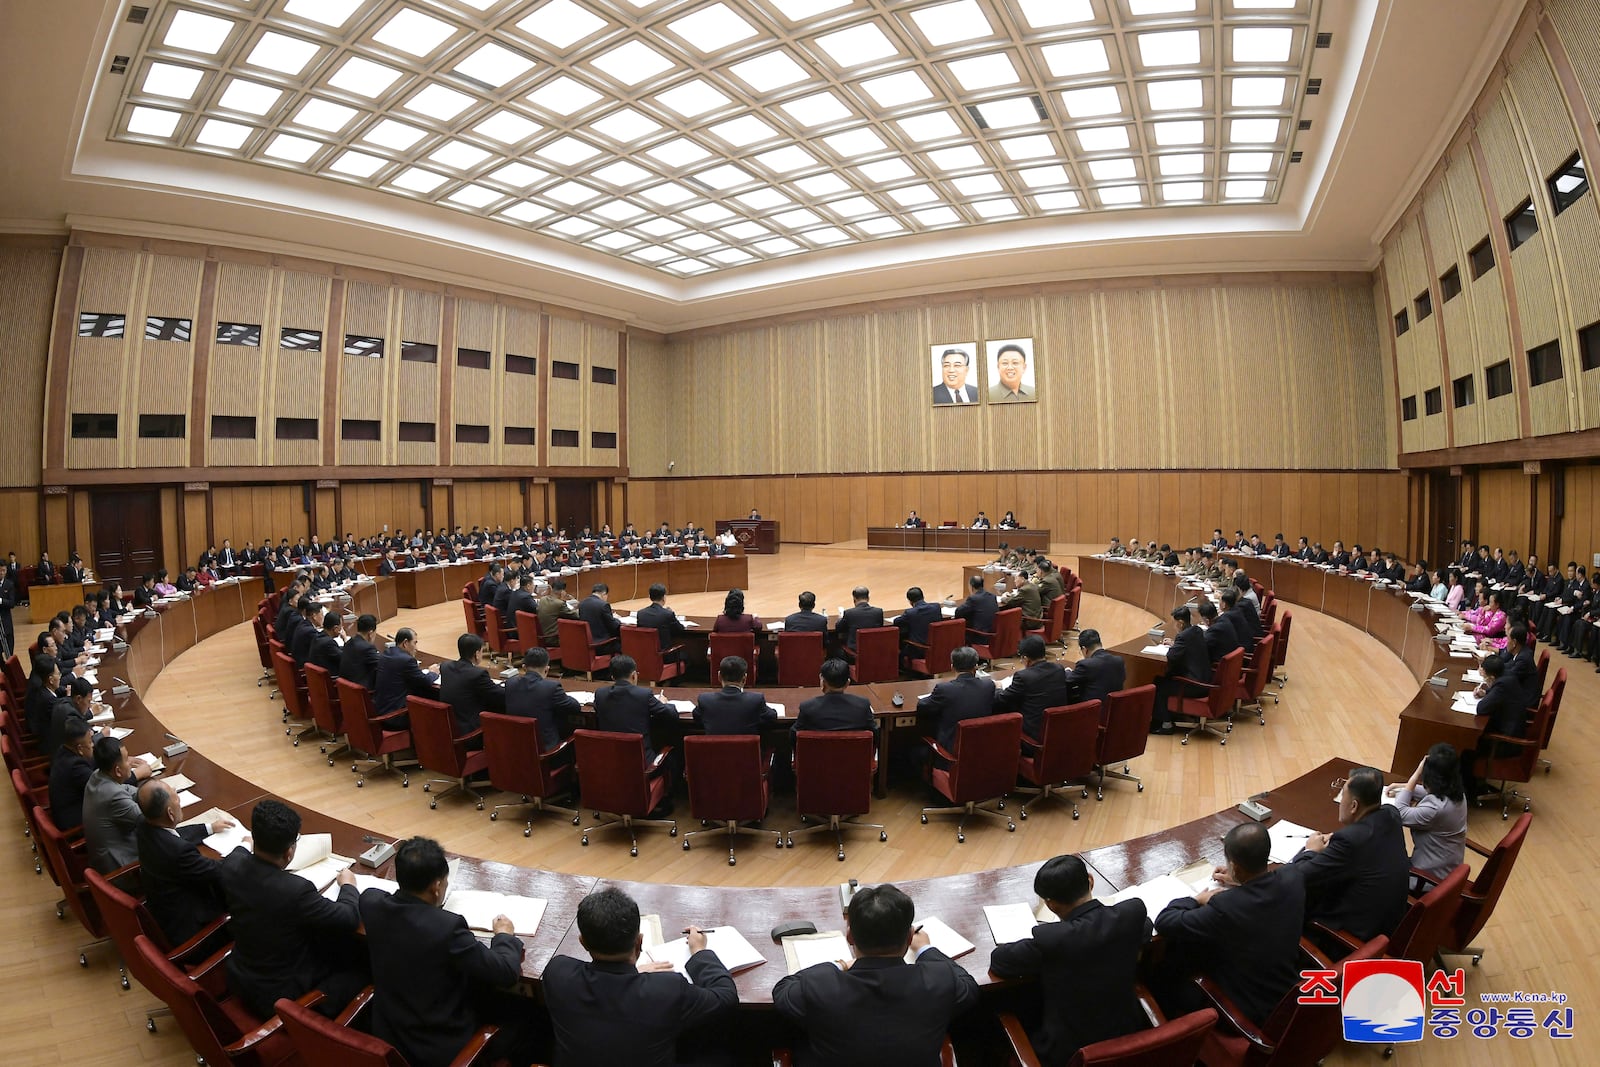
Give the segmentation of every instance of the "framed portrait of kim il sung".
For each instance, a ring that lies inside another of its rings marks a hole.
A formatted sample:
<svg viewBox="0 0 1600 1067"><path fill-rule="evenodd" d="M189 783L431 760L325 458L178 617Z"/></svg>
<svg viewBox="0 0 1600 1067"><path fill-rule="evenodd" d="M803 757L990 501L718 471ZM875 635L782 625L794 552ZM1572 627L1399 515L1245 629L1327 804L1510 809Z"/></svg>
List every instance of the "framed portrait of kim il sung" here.
<svg viewBox="0 0 1600 1067"><path fill-rule="evenodd" d="M966 341L935 344L931 347L932 401L933 405L976 405L980 400L976 362L977 341Z"/></svg>
<svg viewBox="0 0 1600 1067"><path fill-rule="evenodd" d="M987 397L989 403L1031 403L1039 400L1032 337L986 341L987 379L988 384Z"/></svg>

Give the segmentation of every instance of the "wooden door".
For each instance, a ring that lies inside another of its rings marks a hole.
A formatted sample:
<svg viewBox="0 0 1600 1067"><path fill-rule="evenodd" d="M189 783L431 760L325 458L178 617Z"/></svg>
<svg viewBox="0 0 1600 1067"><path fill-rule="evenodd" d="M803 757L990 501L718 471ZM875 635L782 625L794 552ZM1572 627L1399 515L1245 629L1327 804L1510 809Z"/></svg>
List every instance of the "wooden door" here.
<svg viewBox="0 0 1600 1067"><path fill-rule="evenodd" d="M558 529L564 528L574 537L586 526L592 526L595 489L595 481L586 479L556 479L555 484L556 515L553 523Z"/></svg>
<svg viewBox="0 0 1600 1067"><path fill-rule="evenodd" d="M1429 559L1445 566L1460 557L1459 532L1461 478L1440 470L1429 475L1429 508L1430 526L1428 540Z"/></svg>
<svg viewBox="0 0 1600 1067"><path fill-rule="evenodd" d="M94 492L91 498L91 517L94 571L98 579L107 583L120 581L130 592L136 576L156 571L164 565L162 547L159 490L127 492Z"/></svg>

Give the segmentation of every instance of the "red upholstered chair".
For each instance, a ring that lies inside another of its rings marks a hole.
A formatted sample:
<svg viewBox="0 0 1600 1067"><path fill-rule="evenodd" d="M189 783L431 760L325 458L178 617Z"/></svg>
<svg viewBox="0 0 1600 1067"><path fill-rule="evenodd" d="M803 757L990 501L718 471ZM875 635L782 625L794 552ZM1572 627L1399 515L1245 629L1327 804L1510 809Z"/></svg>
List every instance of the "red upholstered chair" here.
<svg viewBox="0 0 1600 1067"><path fill-rule="evenodd" d="M653 628L643 628L624 624L620 632L622 654L632 657L637 664L641 683L648 686L665 683L682 675L686 669L686 664L681 660L668 663L664 661L658 631Z"/></svg>
<svg viewBox="0 0 1600 1067"><path fill-rule="evenodd" d="M485 639L494 654L507 657L520 656L523 649L516 627L508 628L501 612L495 606L484 606L485 618Z"/></svg>
<svg viewBox="0 0 1600 1067"><path fill-rule="evenodd" d="M1060 641L1064 630L1066 604L1068 599L1066 594L1052 598L1046 606L1043 619L1035 619L1024 616L1023 622L1042 624L1035 630L1045 641L1047 645Z"/></svg>
<svg viewBox="0 0 1600 1067"><path fill-rule="evenodd" d="M1074 578L1068 587L1068 600L1063 623L1063 633L1077 632L1080 628L1079 619L1081 607L1082 583L1081 579Z"/></svg>
<svg viewBox="0 0 1600 1067"><path fill-rule="evenodd" d="M929 625L927 645L908 641L908 667L911 672L931 677L952 671L950 655L965 642L966 625L963 619L947 619Z"/></svg>
<svg viewBox="0 0 1600 1067"><path fill-rule="evenodd" d="M712 680L716 681L718 666L725 657L735 656L744 660L748 669L747 679L753 684L757 677L759 664L756 654L756 641L754 633L713 633L708 633L708 657Z"/></svg>
<svg viewBox="0 0 1600 1067"><path fill-rule="evenodd" d="M465 588L461 599L466 627L466 632L474 634L487 642L487 632L486 623L480 607Z"/></svg>
<svg viewBox="0 0 1600 1067"><path fill-rule="evenodd" d="M1541 699L1522 737L1488 733L1482 736L1482 741L1495 742L1507 746L1511 751L1509 755L1495 757L1481 763L1475 772L1484 780L1500 782L1503 820L1508 818L1511 804L1516 797L1524 800L1524 812L1531 811L1531 797L1513 788L1514 783L1530 783L1537 766L1541 742L1553 713L1554 693L1547 691Z"/></svg>
<svg viewBox="0 0 1600 1067"><path fill-rule="evenodd" d="M141 900L125 892L95 871L89 869L85 875L90 894L99 909L126 970L147 989L155 991L157 978L145 968L143 958L137 951L135 940L142 934L173 963L181 966L183 961L193 958L228 922L225 914L213 920L182 945L172 946ZM156 1031L155 1017L172 1014L169 1008L148 1009L146 1027L152 1033ZM130 988L125 972L122 983L124 989Z"/></svg>
<svg viewBox="0 0 1600 1067"><path fill-rule="evenodd" d="M778 632L776 637L777 685L781 687L811 687L818 683L821 666L826 657L824 634L820 632Z"/></svg>
<svg viewBox="0 0 1600 1067"><path fill-rule="evenodd" d="M19 657L14 653L4 659L4 679L5 685L17 707L21 707L25 697L27 680Z"/></svg>
<svg viewBox="0 0 1600 1067"><path fill-rule="evenodd" d="M1021 635L1022 608L1018 607L1004 610L997 613L995 620L995 629L984 643L973 645L981 660L993 662L1016 657Z"/></svg>
<svg viewBox="0 0 1600 1067"><path fill-rule="evenodd" d="M1536 664L1538 676L1538 688L1541 693L1545 691L1546 681L1550 659L1550 652L1547 648L1540 651Z"/></svg>
<svg viewBox="0 0 1600 1067"><path fill-rule="evenodd" d="M1225 732L1216 732L1212 725L1220 720L1227 723L1226 731L1231 732L1232 725L1229 715L1238 695L1244 649L1236 649L1223 656L1216 666L1210 684L1182 678L1186 683L1204 689L1204 695L1193 697L1174 695L1169 699L1168 710L1170 715L1194 718L1195 724L1185 731L1181 744L1186 745L1192 733L1216 733L1222 745L1226 744Z"/></svg>
<svg viewBox="0 0 1600 1067"><path fill-rule="evenodd" d="M1469 874L1469 867L1464 863L1456 866L1444 879L1436 881L1418 872L1419 877L1426 879L1429 888L1419 897L1413 898L1410 907L1390 937L1390 945L1387 953L1391 958L1416 960L1431 969L1440 944L1449 937ZM1352 950L1360 948L1361 942L1344 930L1335 931L1320 923L1313 923L1318 930L1332 935Z"/></svg>
<svg viewBox="0 0 1600 1067"><path fill-rule="evenodd" d="M1203 1042L1200 1060L1209 1067L1300 1067L1322 1061L1342 1040L1343 1021L1338 993L1324 1003L1299 1003L1299 986L1287 992L1262 1027L1252 1023L1214 982L1204 976L1196 981L1221 1018ZM1337 971L1336 989L1342 993L1344 966L1353 961L1382 957L1388 947L1388 938L1380 935L1336 965L1302 939L1302 967Z"/></svg>
<svg viewBox="0 0 1600 1067"><path fill-rule="evenodd" d="M206 1063L259 1067L289 1063L293 1052L276 1016L264 1021L255 1017L228 989L224 963L232 947L221 950L190 971L173 962L146 936L135 937L135 950L152 982L151 992L169 1008L196 1054ZM302 1003L313 1004L320 1001L324 995L313 990L300 999Z"/></svg>
<svg viewBox="0 0 1600 1067"><path fill-rule="evenodd" d="M22 732L23 724L21 718L13 713L8 702L0 711L0 741L5 744L5 766L9 769L21 769L31 786L47 786L51 761L48 754L33 754L32 750L37 739L26 739Z"/></svg>
<svg viewBox="0 0 1600 1067"><path fill-rule="evenodd" d="M845 656L850 662L851 681L860 684L895 681L899 679L899 630L892 626L861 629L855 633L857 648L852 651L847 646L843 649Z"/></svg>
<svg viewBox="0 0 1600 1067"><path fill-rule="evenodd" d="M1288 678L1286 670L1287 649L1292 625L1293 615L1292 611L1285 611L1275 630L1277 639L1274 645L1272 660L1273 677L1278 682L1280 690L1287 684ZM1273 694L1274 702L1278 702L1278 696Z"/></svg>
<svg viewBox="0 0 1600 1067"><path fill-rule="evenodd" d="M1277 616L1277 601L1274 593L1269 591L1262 599L1259 614L1264 631L1270 631L1275 624Z"/></svg>
<svg viewBox="0 0 1600 1067"><path fill-rule="evenodd" d="M258 688L275 677L269 644L268 624L265 616L259 613L251 620L262 671L257 680Z"/></svg>
<svg viewBox="0 0 1600 1067"><path fill-rule="evenodd" d="M601 655L596 652L588 624L580 619L563 619L557 620L562 665L565 671L581 671L592 681L595 672L608 669L612 658L610 654Z"/></svg>
<svg viewBox="0 0 1600 1067"><path fill-rule="evenodd" d="M958 815L957 840L964 843L964 824L967 817L977 815L1006 823L1008 831L1015 832L1015 823L1003 813L1005 797L1015 786L1018 754L1022 735L1022 717L1017 712L962 720L958 725L954 753L947 753L932 739L927 740L935 753L949 763L947 767L936 767L931 770L930 782L938 792L952 802L953 807L922 808L921 821L926 825L928 815ZM984 806L993 803L995 810Z"/></svg>
<svg viewBox="0 0 1600 1067"><path fill-rule="evenodd" d="M736 865L734 838L747 830L742 823L764 821L770 798L769 774L772 764L772 752L763 750L760 735L692 735L684 738L685 768L691 815L706 827L709 822L723 824L682 834L683 850L689 851L692 837L704 833L727 834L729 866ZM785 833L757 827L748 832L773 834L777 848L784 847Z"/></svg>
<svg viewBox="0 0 1600 1067"><path fill-rule="evenodd" d="M1147 1012L1155 1011L1160 1022L1151 1028L1127 1035L1098 1042L1082 1047L1068 1063L1067 1067L1169 1067L1194 1063L1206 1036L1217 1023L1217 1012L1209 1008L1187 1014L1170 1021L1164 1019L1150 997L1141 992L1141 1000ZM1015 1015L1004 1011L998 1018L1011 1047L1011 1063L1017 1067L1040 1067L1041 1062L1033 1050L1024 1027Z"/></svg>
<svg viewBox="0 0 1600 1067"><path fill-rule="evenodd" d="M351 750L344 738L345 730L338 692L334 686L335 680L324 667L308 662L304 667L307 689L307 698L315 728L310 732L325 740L319 749L327 758L328 765L333 766L337 755Z"/></svg>
<svg viewBox="0 0 1600 1067"><path fill-rule="evenodd" d="M870 812L873 777L876 771L875 738L871 730L847 731L808 731L796 732L793 765L795 776L796 808L803 826L787 834L787 843L792 849L795 837L830 831L835 834L838 860L846 858L841 834L846 827L875 828L880 830L880 841L888 840L884 825L858 822L856 817ZM814 826L803 825L813 819L827 820Z"/></svg>
<svg viewBox="0 0 1600 1067"><path fill-rule="evenodd" d="M88 967L87 951L110 943L110 935L98 908L90 895L85 877L88 867L86 844L80 835L68 836L58 829L45 808L34 807L33 821L45 859L65 897L64 904L57 904L57 917L64 917L64 911L70 911L94 940L78 949L79 966ZM125 868L111 874L115 877L133 868Z"/></svg>
<svg viewBox="0 0 1600 1067"><path fill-rule="evenodd" d="M481 729L460 737L455 735L453 710L445 703L408 693L406 709L417 760L424 769L442 777L429 778L424 784L424 792L432 794L432 784L446 784L449 788L431 797L429 809L436 809L440 797L456 792L469 796L476 802L478 810L483 810L483 797L466 783L469 778L484 771L489 763L487 753L482 749L468 750L466 743L481 736Z"/></svg>
<svg viewBox="0 0 1600 1067"><path fill-rule="evenodd" d="M395 754L412 749L411 729L392 729L385 724L406 714L401 710L382 717L376 714L371 691L357 683L341 678L336 681L336 690L339 694L349 747L356 756L352 761L351 771L358 775L356 785L361 788L369 771L395 772L402 766L416 766L415 761L395 761ZM409 787L409 777L401 770L403 787ZM368 770L361 770L362 763L368 765Z"/></svg>
<svg viewBox="0 0 1600 1067"><path fill-rule="evenodd" d="M1563 667L1558 669L1555 678L1551 684L1552 703L1551 712L1541 740L1541 752L1548 751L1553 735L1553 731L1559 714L1567 680L1567 669ZM1553 765L1550 760L1541 756L1537 762L1543 767L1546 774L1550 773Z"/></svg>
<svg viewBox="0 0 1600 1067"><path fill-rule="evenodd" d="M306 684L301 670L280 643L274 642L272 655L279 694L284 702L283 717L286 735L290 737L293 745L297 747L302 736L314 730L306 692Z"/></svg>
<svg viewBox="0 0 1600 1067"><path fill-rule="evenodd" d="M44 870L43 858L39 852L39 843L41 839L34 814L36 808L48 810L48 789L40 789L29 785L20 769L10 768L9 773L13 787L23 811L25 834L31 838L30 846L35 856L34 863L36 876ZM51 865L52 880L56 880L55 867Z"/></svg>
<svg viewBox="0 0 1600 1067"><path fill-rule="evenodd" d="M524 652L535 647L546 648L551 664L559 664L561 660L560 648L549 648L544 641L542 629L537 614L518 610L515 614L516 630L521 647Z"/></svg>
<svg viewBox="0 0 1600 1067"><path fill-rule="evenodd" d="M1270 677L1273 651L1276 641L1275 634L1268 632L1257 640L1248 669L1242 673L1238 694L1238 703L1230 714L1249 713L1249 709L1255 709L1260 725L1265 725L1264 693Z"/></svg>
<svg viewBox="0 0 1600 1067"><path fill-rule="evenodd" d="M638 856L635 828L640 826L669 827L669 835L677 837L678 828L675 820L646 818L666 797L669 784L665 774L657 773L671 749L665 747L649 766L644 763L644 740L639 734L578 730L573 735L576 745L582 807L595 811L602 821L582 831L581 844L587 846L592 831L617 825L628 831L631 842L630 855Z"/></svg>
<svg viewBox="0 0 1600 1067"><path fill-rule="evenodd" d="M1070 783L1086 781L1094 772L1100 729L1101 701L1087 701L1071 705L1045 709L1041 738L1033 739L1024 735L1016 775L1032 785L1014 787L1014 791L1032 795L1043 801L1066 792ZM1027 819L1029 800L1020 808L1019 818ZM1080 818L1077 803L1072 801L1073 820ZM1087 784L1081 790L1082 800L1088 797Z"/></svg>
<svg viewBox="0 0 1600 1067"><path fill-rule="evenodd" d="M408 1061L388 1043L356 1028L356 1020L370 1004L375 992L369 985L336 1019L330 1020L298 1002L280 999L275 1006L283 1034L291 1045L300 1067L408 1067ZM478 1029L451 1061L449 1067L469 1067L483 1061L488 1042L498 1030L496 1026L485 1026Z"/></svg>
<svg viewBox="0 0 1600 1067"><path fill-rule="evenodd" d="M1478 965L1486 950L1472 944L1486 925L1509 879L1532 821L1532 815L1525 812L1492 850L1468 838L1466 846L1486 860L1478 874L1463 890L1451 928L1441 940L1438 949L1439 955L1471 955L1473 967ZM1432 881L1421 875L1424 882Z"/></svg>
<svg viewBox="0 0 1600 1067"><path fill-rule="evenodd" d="M581 820L577 810L546 803L547 798L568 794L574 786L572 739L568 738L546 753L541 750L537 720L485 711L480 717L490 783L494 789L521 795L521 803L496 805L489 816L495 822L500 811L509 808L528 808L524 837L531 836L533 812L552 811L572 818L574 826Z"/></svg>
<svg viewBox="0 0 1600 1067"><path fill-rule="evenodd" d="M1112 692L1101 704L1101 725L1097 743L1096 762L1099 774L1096 790L1096 800L1103 800L1103 788L1106 777L1135 782L1138 792L1143 792L1142 780L1130 773L1129 760L1143 755L1147 746L1149 724L1152 718L1155 696L1154 684ZM1107 769L1114 762L1124 762L1122 771Z"/></svg>

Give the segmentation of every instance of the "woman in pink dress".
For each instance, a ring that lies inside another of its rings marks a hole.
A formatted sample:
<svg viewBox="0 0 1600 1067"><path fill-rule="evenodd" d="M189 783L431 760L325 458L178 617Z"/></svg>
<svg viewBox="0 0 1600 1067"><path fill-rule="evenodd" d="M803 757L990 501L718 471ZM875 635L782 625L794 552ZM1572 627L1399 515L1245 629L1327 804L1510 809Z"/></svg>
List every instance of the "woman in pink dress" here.
<svg viewBox="0 0 1600 1067"><path fill-rule="evenodd" d="M729 633L758 632L760 625L759 621L755 616L744 611L745 599L743 591L739 589L733 589L727 594L723 611L717 618L713 627L714 633Z"/></svg>
<svg viewBox="0 0 1600 1067"><path fill-rule="evenodd" d="M1484 644L1492 644L1497 638L1500 642L1499 647L1504 648L1507 623L1507 617L1504 604L1504 593L1500 591L1491 592L1488 606L1476 613L1476 619L1469 623L1468 630Z"/></svg>
<svg viewBox="0 0 1600 1067"><path fill-rule="evenodd" d="M1462 602L1466 591L1464 586L1462 572L1453 568L1449 573L1449 580L1450 586L1445 599L1446 605L1453 610L1460 610Z"/></svg>

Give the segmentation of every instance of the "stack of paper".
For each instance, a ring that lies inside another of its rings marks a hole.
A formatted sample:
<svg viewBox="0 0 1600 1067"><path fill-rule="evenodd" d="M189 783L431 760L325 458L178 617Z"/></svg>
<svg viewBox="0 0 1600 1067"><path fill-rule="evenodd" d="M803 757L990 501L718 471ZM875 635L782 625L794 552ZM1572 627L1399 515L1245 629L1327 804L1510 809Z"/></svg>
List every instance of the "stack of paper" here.
<svg viewBox="0 0 1600 1067"><path fill-rule="evenodd" d="M783 943L788 973L792 975L808 967L821 963L833 963L854 958L846 936L837 930L812 934L797 935L784 938Z"/></svg>
<svg viewBox="0 0 1600 1067"><path fill-rule="evenodd" d="M340 872L353 865L355 860L332 853L331 834L310 834L301 836L296 847L294 856L287 869L310 882L320 891L334 880Z"/></svg>
<svg viewBox="0 0 1600 1067"><path fill-rule="evenodd" d="M775 710L779 719L786 718L787 714L786 705L782 703L768 701L767 705Z"/></svg>
<svg viewBox="0 0 1600 1067"><path fill-rule="evenodd" d="M1486 679L1479 669L1473 669L1465 672L1462 679L1467 682L1475 685L1484 683Z"/></svg>
<svg viewBox="0 0 1600 1067"><path fill-rule="evenodd" d="M586 706L592 705L594 701L594 691L576 690L568 693L575 701L581 705Z"/></svg>
<svg viewBox="0 0 1600 1067"><path fill-rule="evenodd" d="M693 701L678 699L666 701L681 713L692 713L696 707Z"/></svg>
<svg viewBox="0 0 1600 1067"><path fill-rule="evenodd" d="M1023 903L988 905L983 908L992 938L997 945L1023 940L1031 937L1033 927L1039 923L1060 921L1057 917L1041 903L1036 907Z"/></svg>
<svg viewBox="0 0 1600 1067"><path fill-rule="evenodd" d="M1165 658L1168 653L1169 646L1162 644L1155 644L1146 646L1140 650L1142 654L1155 655Z"/></svg>
<svg viewBox="0 0 1600 1067"><path fill-rule="evenodd" d="M151 767L152 771L164 769L164 764L153 752L147 752L132 758L138 760L142 760Z"/></svg>
<svg viewBox="0 0 1600 1067"><path fill-rule="evenodd" d="M504 915L511 920L516 933L525 936L532 936L536 933L546 906L546 900L485 891L452 888L441 907L464 916L470 929L490 931L497 916Z"/></svg>
<svg viewBox="0 0 1600 1067"><path fill-rule="evenodd" d="M1271 845L1269 861L1281 863L1291 862L1304 846L1307 839L1316 831L1288 820L1280 819L1268 828Z"/></svg>
<svg viewBox="0 0 1600 1067"><path fill-rule="evenodd" d="M949 958L955 959L975 950L975 945L964 937L956 932L938 917L926 917L915 920L913 927L920 926L923 933L928 935L932 947L936 948ZM908 963L914 962L916 957L915 950L909 948L904 959Z"/></svg>
<svg viewBox="0 0 1600 1067"><path fill-rule="evenodd" d="M190 807L200 803L201 799L198 795L187 789L179 790L178 799L181 807Z"/></svg>
<svg viewBox="0 0 1600 1067"><path fill-rule="evenodd" d="M170 774L162 777L161 780L165 785L175 790L183 791L191 789L195 784L193 780L182 774Z"/></svg>
<svg viewBox="0 0 1600 1067"><path fill-rule="evenodd" d="M1124 889L1104 900L1106 904L1110 905L1133 899L1143 900L1148 915L1152 920L1174 900L1194 896L1194 890L1190 885L1170 873Z"/></svg>
<svg viewBox="0 0 1600 1067"><path fill-rule="evenodd" d="M736 973L765 963L766 959L743 935L737 928L730 926L705 929L708 947L729 972ZM645 924L647 944L643 955L651 961L670 963L675 971L687 977L686 964L691 954L688 947L687 937L680 937L670 941L649 943L652 935L659 939L661 932L659 916L649 916L657 921L653 924Z"/></svg>
<svg viewBox="0 0 1600 1067"><path fill-rule="evenodd" d="M1453 710L1471 715L1476 715L1476 709L1480 698L1476 697L1471 691L1464 691L1455 693L1451 706Z"/></svg>

